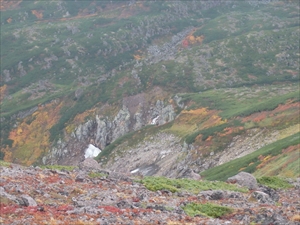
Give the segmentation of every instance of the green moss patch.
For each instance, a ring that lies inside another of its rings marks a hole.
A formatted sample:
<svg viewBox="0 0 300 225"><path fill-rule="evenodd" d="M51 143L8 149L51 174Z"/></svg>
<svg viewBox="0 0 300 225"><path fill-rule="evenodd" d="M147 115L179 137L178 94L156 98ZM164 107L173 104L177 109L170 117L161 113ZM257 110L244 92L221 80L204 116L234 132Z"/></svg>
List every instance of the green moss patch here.
<svg viewBox="0 0 300 225"><path fill-rule="evenodd" d="M47 169L58 170L62 171L61 170L71 171L75 169L77 167L73 166L69 166L57 165L44 165L46 166L41 166L42 169Z"/></svg>
<svg viewBox="0 0 300 225"><path fill-rule="evenodd" d="M12 164L11 163L3 161L4 160L0 160L0 166L8 167Z"/></svg>
<svg viewBox="0 0 300 225"><path fill-rule="evenodd" d="M91 178L98 178L107 177L107 174L99 172L91 172L87 175Z"/></svg>
<svg viewBox="0 0 300 225"><path fill-rule="evenodd" d="M208 203L206 204L194 203L190 203L183 207L182 207L186 214L190 216L194 216L199 215L211 217L218 218L226 214L232 213L234 211L231 208L217 205Z"/></svg>

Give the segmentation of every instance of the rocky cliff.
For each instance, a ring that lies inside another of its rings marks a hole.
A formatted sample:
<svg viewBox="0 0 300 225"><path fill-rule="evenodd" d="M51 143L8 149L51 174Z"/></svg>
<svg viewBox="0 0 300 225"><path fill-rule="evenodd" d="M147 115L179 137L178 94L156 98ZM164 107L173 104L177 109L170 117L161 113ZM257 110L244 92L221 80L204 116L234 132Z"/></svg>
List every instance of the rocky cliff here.
<svg viewBox="0 0 300 225"><path fill-rule="evenodd" d="M147 125L152 124L162 125L175 119L175 114L173 105L168 104L166 105L162 100L158 100L152 104L146 104L145 99L145 95L139 94L138 96L134 96L124 99L123 108L118 111L115 117L111 119L96 115L94 119L88 119L85 123L77 125L70 134L65 136L65 140L58 140L53 148L52 147L47 155L43 157L42 162L45 164L53 164L76 165L83 160L84 153L89 144L92 144L100 149L104 149L108 145L117 139L130 132L136 131Z"/></svg>

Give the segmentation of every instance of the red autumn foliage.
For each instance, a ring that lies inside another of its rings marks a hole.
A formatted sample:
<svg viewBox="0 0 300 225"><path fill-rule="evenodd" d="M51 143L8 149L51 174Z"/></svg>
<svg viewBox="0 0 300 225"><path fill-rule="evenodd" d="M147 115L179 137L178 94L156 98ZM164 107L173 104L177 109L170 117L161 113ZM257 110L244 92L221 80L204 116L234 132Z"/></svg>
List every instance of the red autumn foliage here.
<svg viewBox="0 0 300 225"><path fill-rule="evenodd" d="M122 210L119 209L119 208L112 206L99 206L99 208L103 208L105 210L112 213L121 214L123 213Z"/></svg>
<svg viewBox="0 0 300 225"><path fill-rule="evenodd" d="M0 213L1 215L8 214L12 214L17 213L17 209L20 209L21 207L17 205L9 205L1 203L0 206Z"/></svg>
<svg viewBox="0 0 300 225"><path fill-rule="evenodd" d="M57 211L64 211L64 212L69 210L73 210L75 208L73 206L64 204L65 205L60 205L57 209Z"/></svg>
<svg viewBox="0 0 300 225"><path fill-rule="evenodd" d="M131 201L135 202L139 202L141 200L139 198L135 197L131 199L133 200Z"/></svg>
<svg viewBox="0 0 300 225"><path fill-rule="evenodd" d="M188 40L186 39L185 38L182 42L182 46L185 48L187 48L189 44Z"/></svg>

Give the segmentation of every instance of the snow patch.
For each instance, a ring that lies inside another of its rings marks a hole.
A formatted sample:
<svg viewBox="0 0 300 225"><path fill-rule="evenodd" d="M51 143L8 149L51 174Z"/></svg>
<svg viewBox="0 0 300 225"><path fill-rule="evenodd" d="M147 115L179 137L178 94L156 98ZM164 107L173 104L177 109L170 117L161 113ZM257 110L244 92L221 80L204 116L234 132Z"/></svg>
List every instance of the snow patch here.
<svg viewBox="0 0 300 225"><path fill-rule="evenodd" d="M98 156L98 155L101 151L100 149L91 144L90 143L88 147L85 151L85 158L93 158L97 156Z"/></svg>
<svg viewBox="0 0 300 225"><path fill-rule="evenodd" d="M132 171L129 172L132 173L132 174L138 172L139 170L139 168L136 169Z"/></svg>
<svg viewBox="0 0 300 225"><path fill-rule="evenodd" d="M151 123L153 125L157 125L158 123L159 116L158 116L154 118Z"/></svg>

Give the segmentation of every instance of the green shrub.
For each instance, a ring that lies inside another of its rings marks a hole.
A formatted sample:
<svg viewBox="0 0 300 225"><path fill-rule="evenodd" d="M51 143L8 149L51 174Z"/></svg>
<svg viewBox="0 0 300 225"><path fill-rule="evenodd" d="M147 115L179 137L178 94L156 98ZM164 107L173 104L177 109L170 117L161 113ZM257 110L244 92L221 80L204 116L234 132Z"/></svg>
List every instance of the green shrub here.
<svg viewBox="0 0 300 225"><path fill-rule="evenodd" d="M243 188L238 188L237 186L223 182L215 181L217 182L207 181L200 181L188 179L171 179L164 177L152 177L148 176L150 177L145 177L141 180L138 182L140 182L146 186L146 188L152 191L164 190L168 190L174 193L174 192L178 192L184 190L195 193L198 193L199 191L210 190L229 190L233 191L246 192L247 190Z"/></svg>
<svg viewBox="0 0 300 225"><path fill-rule="evenodd" d="M282 189L291 188L294 186L290 184L287 181L282 178L273 176L272 177L268 176L264 176L266 177L257 178L258 183L259 183L268 187L275 189Z"/></svg>
<svg viewBox="0 0 300 225"><path fill-rule="evenodd" d="M195 132L190 135L187 136L185 141L186 141L187 144L192 144L195 140L195 139L198 135L202 134L202 141L206 140L210 135L211 137L214 133L219 132L220 132L225 128L229 126L229 124L225 123L220 125L219 125Z"/></svg>
<svg viewBox="0 0 300 225"><path fill-rule="evenodd" d="M232 210L231 208L217 205L208 203L206 204L194 203L190 203L183 207L182 207L186 214L190 216L202 215L210 217L218 218L226 214L233 212L233 208Z"/></svg>
<svg viewBox="0 0 300 225"><path fill-rule="evenodd" d="M87 175L91 178L98 178L107 177L107 174L99 172L91 172Z"/></svg>
<svg viewBox="0 0 300 225"><path fill-rule="evenodd" d="M71 171L75 169L77 167L73 166L69 166L57 165L45 165L43 166L39 166L43 169L47 169L56 170L62 171L61 170Z"/></svg>
<svg viewBox="0 0 300 225"><path fill-rule="evenodd" d="M8 167L12 164L11 163L1 160L0 161L0 166Z"/></svg>

